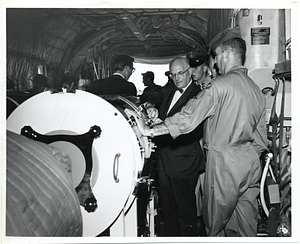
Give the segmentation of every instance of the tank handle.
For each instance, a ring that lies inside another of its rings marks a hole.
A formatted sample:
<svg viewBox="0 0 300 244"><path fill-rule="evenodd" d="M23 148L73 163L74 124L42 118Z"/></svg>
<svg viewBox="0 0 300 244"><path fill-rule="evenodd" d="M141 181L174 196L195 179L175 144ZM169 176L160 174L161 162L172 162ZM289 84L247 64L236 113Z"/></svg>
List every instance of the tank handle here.
<svg viewBox="0 0 300 244"><path fill-rule="evenodd" d="M117 153L114 158L113 171L113 176L116 183L120 182L119 181L118 175L119 165L119 159L121 155L120 153Z"/></svg>

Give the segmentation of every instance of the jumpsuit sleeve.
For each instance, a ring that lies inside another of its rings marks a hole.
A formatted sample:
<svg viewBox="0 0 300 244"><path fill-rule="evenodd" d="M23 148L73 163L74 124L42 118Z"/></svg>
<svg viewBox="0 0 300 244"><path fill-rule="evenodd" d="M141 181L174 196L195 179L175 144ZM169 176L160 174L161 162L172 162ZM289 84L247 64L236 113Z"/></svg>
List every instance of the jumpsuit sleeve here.
<svg viewBox="0 0 300 244"><path fill-rule="evenodd" d="M212 116L216 110L217 104L217 91L214 85L207 89L202 91L194 98L190 99L186 105L181 109L181 111L175 114L171 117L166 118L164 122L165 125L168 129L170 134L174 139L182 134L186 134L192 131L204 120L208 117Z"/></svg>
<svg viewBox="0 0 300 244"><path fill-rule="evenodd" d="M267 150L267 129L265 119L265 110L264 108L262 115L259 120L253 135L254 141L253 140L253 145L256 151L259 155L264 151Z"/></svg>

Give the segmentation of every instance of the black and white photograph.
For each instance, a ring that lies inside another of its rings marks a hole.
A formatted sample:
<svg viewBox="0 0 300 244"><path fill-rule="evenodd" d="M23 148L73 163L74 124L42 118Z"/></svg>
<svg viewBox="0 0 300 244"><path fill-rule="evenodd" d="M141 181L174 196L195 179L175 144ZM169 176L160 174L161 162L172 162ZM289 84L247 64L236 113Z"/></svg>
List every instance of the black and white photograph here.
<svg viewBox="0 0 300 244"><path fill-rule="evenodd" d="M165 243L299 243L299 123L297 119L299 107L299 1L206 2L202 0L185 3L178 1L69 1L18 1L1 0L1 243Z"/></svg>

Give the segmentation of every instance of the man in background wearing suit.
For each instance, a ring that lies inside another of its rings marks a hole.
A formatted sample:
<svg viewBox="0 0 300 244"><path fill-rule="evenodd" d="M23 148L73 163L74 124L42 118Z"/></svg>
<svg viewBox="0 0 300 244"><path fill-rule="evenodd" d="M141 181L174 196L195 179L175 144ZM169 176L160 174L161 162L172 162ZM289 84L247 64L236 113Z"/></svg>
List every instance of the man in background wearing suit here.
<svg viewBox="0 0 300 244"><path fill-rule="evenodd" d="M116 58L112 64L113 75L107 78L94 81L91 86L89 90L92 93L98 95L115 95L136 96L137 92L135 85L131 82L128 81L135 69L133 66L134 59L132 57L125 55L121 55Z"/></svg>

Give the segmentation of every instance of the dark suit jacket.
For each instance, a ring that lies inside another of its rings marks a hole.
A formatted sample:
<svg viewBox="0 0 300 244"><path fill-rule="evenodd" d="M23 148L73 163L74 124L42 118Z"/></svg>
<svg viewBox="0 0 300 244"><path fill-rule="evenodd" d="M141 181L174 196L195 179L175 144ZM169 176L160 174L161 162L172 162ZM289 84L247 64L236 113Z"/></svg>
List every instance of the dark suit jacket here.
<svg viewBox="0 0 300 244"><path fill-rule="evenodd" d="M155 84L150 87L146 87L140 97L140 103L150 102L155 105L156 108L160 108L159 107L162 101L163 96L162 95L162 90L161 92L162 87L158 85Z"/></svg>
<svg viewBox="0 0 300 244"><path fill-rule="evenodd" d="M135 96L137 95L137 91L135 85L131 82L128 81L124 79L119 75L113 75L109 77L101 80L97 80L93 82L89 90L92 93L98 95L120 95Z"/></svg>
<svg viewBox="0 0 300 244"><path fill-rule="evenodd" d="M174 176L187 177L191 175L204 170L204 159L203 152L199 143L199 141L202 137L203 133L203 124L200 124L196 129L188 134L181 135L174 140L170 135L165 135L154 138L158 148L159 161L163 162L165 170L170 177ZM200 91L199 87L193 83L186 89L186 90L179 99L174 105L168 113L167 112L173 97L175 90L173 89L168 89L165 94L164 98L160 106L159 113L159 117L164 121L165 118L171 116L180 111L183 106L192 98L196 96Z"/></svg>

